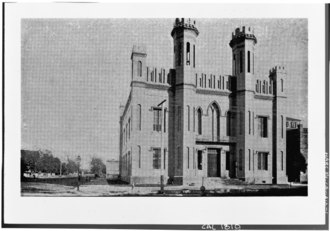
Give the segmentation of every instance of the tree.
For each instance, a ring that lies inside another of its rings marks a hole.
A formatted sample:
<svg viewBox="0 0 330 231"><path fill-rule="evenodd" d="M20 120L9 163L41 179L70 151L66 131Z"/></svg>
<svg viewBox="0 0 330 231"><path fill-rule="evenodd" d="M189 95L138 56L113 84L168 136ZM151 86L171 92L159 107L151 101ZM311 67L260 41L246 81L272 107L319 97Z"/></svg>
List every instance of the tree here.
<svg viewBox="0 0 330 231"><path fill-rule="evenodd" d="M90 164L91 170L91 172L99 176L104 175L102 174L106 174L106 167L102 160L99 158L97 158L93 157Z"/></svg>
<svg viewBox="0 0 330 231"><path fill-rule="evenodd" d="M68 159L68 163L66 165L67 173L73 173L78 171L78 166L76 162L70 159Z"/></svg>

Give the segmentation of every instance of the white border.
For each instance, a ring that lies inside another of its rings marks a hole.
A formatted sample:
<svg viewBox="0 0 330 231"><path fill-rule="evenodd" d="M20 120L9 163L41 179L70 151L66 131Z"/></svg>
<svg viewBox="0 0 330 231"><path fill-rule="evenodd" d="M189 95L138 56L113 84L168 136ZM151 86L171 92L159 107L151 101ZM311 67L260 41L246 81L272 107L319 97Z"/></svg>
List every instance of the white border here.
<svg viewBox="0 0 330 231"><path fill-rule="evenodd" d="M256 5L184 4L72 4L68 3L50 4L13 4L6 4L5 61L5 97L6 101L5 106L5 193L5 223L76 224L225 224L325 224L325 165L324 146L325 123L324 60L325 55L324 12L324 4L314 5ZM309 114L309 197L257 197L245 198L241 197L225 198L114 198L109 197L97 198L28 198L20 196L19 170L20 140L20 106L20 69L20 22L21 18L98 18L155 17L174 18L178 16L182 17L229 18L308 18L309 46L308 70Z"/></svg>

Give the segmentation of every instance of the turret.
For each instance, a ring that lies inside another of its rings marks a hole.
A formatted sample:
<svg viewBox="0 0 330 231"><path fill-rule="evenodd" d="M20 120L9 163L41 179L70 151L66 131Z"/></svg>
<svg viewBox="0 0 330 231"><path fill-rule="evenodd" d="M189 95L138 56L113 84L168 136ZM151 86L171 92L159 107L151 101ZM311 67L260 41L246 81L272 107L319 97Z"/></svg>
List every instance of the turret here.
<svg viewBox="0 0 330 231"><path fill-rule="evenodd" d="M243 26L242 28L236 28L235 32L232 34L232 38L229 44L232 49L233 56L232 63L232 75L237 76L237 90L253 90L254 84L252 78L253 73L254 75L254 57L255 47L257 40L251 27L247 27Z"/></svg>
<svg viewBox="0 0 330 231"><path fill-rule="evenodd" d="M279 96L285 97L286 93L285 88L285 81L287 72L284 66L278 66L280 65L273 67L269 72L269 76L271 83L271 84L273 87L273 94L278 97Z"/></svg>
<svg viewBox="0 0 330 231"><path fill-rule="evenodd" d="M196 65L196 40L199 32L196 26L196 22L191 19L183 19L185 18L180 19L176 18L173 29L171 35L174 41L174 67L176 70L176 84L188 83L193 84L193 80L190 78L191 72L195 69Z"/></svg>
<svg viewBox="0 0 330 231"><path fill-rule="evenodd" d="M144 79L146 68L146 56L147 56L146 52L146 48L143 46L138 46L134 45L132 51L131 57L132 63L132 80L143 81Z"/></svg>

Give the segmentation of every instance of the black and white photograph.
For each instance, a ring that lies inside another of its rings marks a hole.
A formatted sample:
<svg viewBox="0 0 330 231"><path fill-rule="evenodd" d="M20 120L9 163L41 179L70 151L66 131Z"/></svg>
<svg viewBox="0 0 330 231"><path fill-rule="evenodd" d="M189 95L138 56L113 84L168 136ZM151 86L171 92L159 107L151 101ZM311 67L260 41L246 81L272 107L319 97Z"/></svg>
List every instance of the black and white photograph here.
<svg viewBox="0 0 330 231"><path fill-rule="evenodd" d="M29 203L36 201L58 203L76 198L83 209L85 201L96 200L101 204L128 200L145 201L148 208L156 200L167 204L173 210L182 202L193 206L193 202L222 203L233 215L236 210L230 208L233 203L237 209L241 203L254 204L258 207L274 204L286 211L299 208L288 204L293 203L305 209L320 188L315 186L315 178L326 170L326 157L315 148L324 145L324 127L315 125L317 114L324 118L324 109L315 109L319 101L315 84L323 86L320 94L324 93L324 77L314 73L324 73L322 59L318 62L314 54L320 44L315 37L317 17L308 11L306 6L264 5L249 5L243 6L227 5L228 13L217 14L208 6L210 16L196 14L199 5L190 7L194 13L180 12L184 7L167 4L165 8L176 10L164 15L149 12L158 7L151 5L99 4L91 14L77 13L80 9L55 5L54 12L61 12L64 16L46 16L52 9L44 5L45 12L29 15L32 5L17 9L22 16L17 19L13 50L18 54L17 77L11 79L5 93L14 95L11 89L15 88L14 101L15 114L5 114L7 121L15 125L16 130L6 130L18 146L11 146L15 153L6 160L16 164L15 183L15 196ZM242 222L231 222L233 229L241 229ZM273 8L282 13L263 16ZM117 17L126 8L134 13ZM287 9L298 9L290 18ZM221 221L212 224L229 224L229 222ZM4 72L6 81L12 77ZM112 14L105 14L106 9L111 9ZM15 59L8 55L7 63ZM9 155L5 148L4 159ZM232 9L233 17L227 17ZM222 9L221 3L214 8ZM88 206L97 206L89 201ZM139 12L143 7L147 13ZM53 216L50 223L56 223ZM13 17L9 11L7 18ZM81 9L86 10L86 3Z"/></svg>

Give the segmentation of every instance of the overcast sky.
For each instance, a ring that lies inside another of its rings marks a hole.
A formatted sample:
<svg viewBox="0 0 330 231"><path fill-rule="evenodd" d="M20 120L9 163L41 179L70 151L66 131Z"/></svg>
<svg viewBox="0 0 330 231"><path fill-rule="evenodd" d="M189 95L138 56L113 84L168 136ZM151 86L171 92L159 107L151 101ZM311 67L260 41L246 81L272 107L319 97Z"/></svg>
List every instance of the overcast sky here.
<svg viewBox="0 0 330 231"><path fill-rule="evenodd" d="M74 158L79 154L82 158L82 164L87 166L92 156L103 158L103 160L118 159L119 153L119 105L125 104L130 90L131 70L130 54L134 44L147 46L147 65L156 67L171 68L173 63L173 41L170 33L175 19L69 19L24 19L22 23L22 148L34 149L48 149L63 160L69 157ZM231 74L231 50L229 46L231 35L235 28L244 25L253 27L257 38L255 61L255 76L267 79L270 68L278 64L284 65L288 72L287 76L289 116L303 120L305 126L307 126L307 110L308 38L307 19L242 19L196 19L197 27L200 33L198 37L196 51L196 69L204 73L221 74Z"/></svg>

